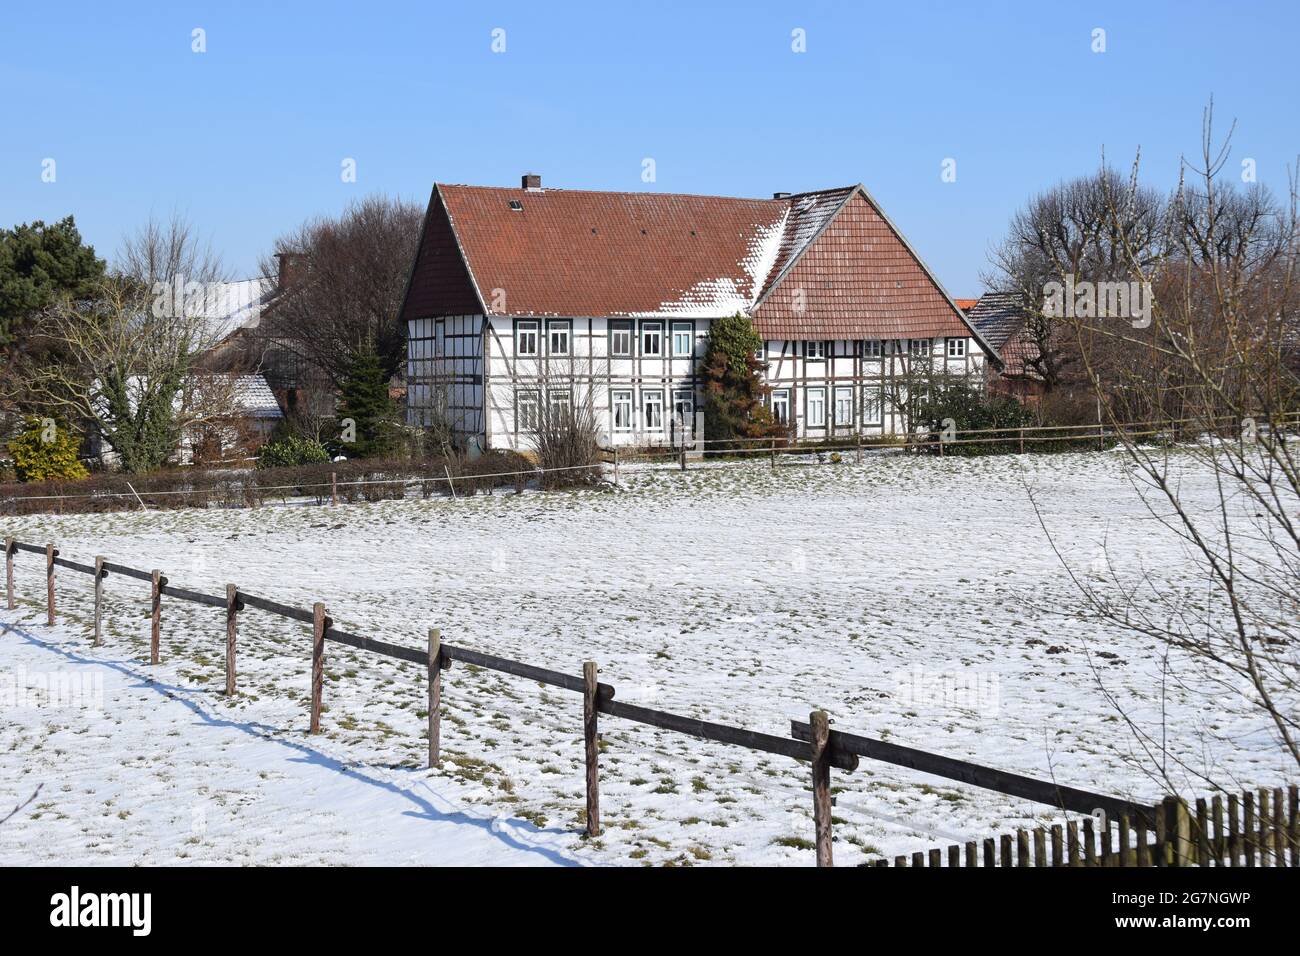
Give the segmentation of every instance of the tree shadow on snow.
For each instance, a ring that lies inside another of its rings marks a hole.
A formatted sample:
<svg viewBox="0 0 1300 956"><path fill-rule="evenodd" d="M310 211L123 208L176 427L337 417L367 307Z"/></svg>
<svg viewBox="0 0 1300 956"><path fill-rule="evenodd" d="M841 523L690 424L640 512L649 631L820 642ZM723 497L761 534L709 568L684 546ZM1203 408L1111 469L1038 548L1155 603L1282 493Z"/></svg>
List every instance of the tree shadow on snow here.
<svg viewBox="0 0 1300 956"><path fill-rule="evenodd" d="M30 644L55 653L72 662L111 669L137 682L132 687L151 690L188 708L207 726L234 729L263 741L290 749L297 755L290 760L321 767L397 795L414 804L416 809L405 811L403 815L478 829L511 848L537 855L556 865L577 866L581 864L556 850L523 842L510 831L517 829L525 832L557 834L568 832L560 828L540 828L521 818L480 818L461 811L441 811L428 799L398 784L371 776L359 768L365 765L348 764L304 743L282 736L293 732L264 723L231 719L209 712L194 698L204 695L215 695L215 691L165 683L139 670L136 662L128 660L111 660L85 656L49 640L43 639L12 623L0 622L0 636L16 635Z"/></svg>

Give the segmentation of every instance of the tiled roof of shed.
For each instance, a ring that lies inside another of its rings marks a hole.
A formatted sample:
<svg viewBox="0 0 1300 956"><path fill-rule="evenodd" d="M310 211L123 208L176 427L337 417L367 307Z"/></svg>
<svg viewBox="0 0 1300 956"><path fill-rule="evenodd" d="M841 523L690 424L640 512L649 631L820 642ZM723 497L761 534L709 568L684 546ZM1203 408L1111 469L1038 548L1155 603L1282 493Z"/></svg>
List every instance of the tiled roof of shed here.
<svg viewBox="0 0 1300 956"><path fill-rule="evenodd" d="M968 313L969 320L993 347L1000 350L1010 337L1025 325L1025 317L1018 297L1012 293L989 292L983 295Z"/></svg>

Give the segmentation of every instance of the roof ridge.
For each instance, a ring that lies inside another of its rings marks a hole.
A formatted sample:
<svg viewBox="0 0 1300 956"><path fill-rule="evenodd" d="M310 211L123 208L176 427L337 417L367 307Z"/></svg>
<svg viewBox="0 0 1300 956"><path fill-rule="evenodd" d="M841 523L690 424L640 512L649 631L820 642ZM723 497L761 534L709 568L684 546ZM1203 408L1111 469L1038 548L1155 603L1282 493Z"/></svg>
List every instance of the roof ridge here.
<svg viewBox="0 0 1300 956"><path fill-rule="evenodd" d="M505 186L434 182L435 188L454 188L490 190L519 193L535 196L556 193L663 198L685 198L734 201L760 204L787 203L792 199L814 194L836 192L849 187L837 187L833 189L808 191L780 198L763 198L704 193L692 193L595 189L556 187L545 187L539 190L529 190L519 186Z"/></svg>

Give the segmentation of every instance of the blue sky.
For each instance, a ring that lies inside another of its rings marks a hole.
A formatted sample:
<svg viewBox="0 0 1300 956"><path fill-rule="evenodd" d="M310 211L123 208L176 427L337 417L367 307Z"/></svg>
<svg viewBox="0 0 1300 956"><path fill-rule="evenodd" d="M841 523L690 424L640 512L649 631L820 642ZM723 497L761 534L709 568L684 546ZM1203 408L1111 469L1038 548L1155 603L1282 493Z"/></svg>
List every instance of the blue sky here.
<svg viewBox="0 0 1300 956"><path fill-rule="evenodd" d="M1202 107L1212 94L1222 127L1237 119L1233 162L1254 158L1260 181L1281 192L1300 148L1300 109L1295 80L1300 3L1146 3L539 3L129 2L7 3L0 29L0 224L75 215L85 237L104 255L151 213L183 212L198 224L237 275L250 275L277 235L310 216L335 213L367 192L398 194L425 203L433 181L509 185L534 170L551 186L757 196L863 182L955 296L976 295L988 253L1014 209L1034 192L1096 167L1103 149L1125 168L1140 145L1146 180L1163 188L1176 182L1179 155L1197 150ZM191 52L193 29L206 31L206 53ZM356 160L357 182L341 181L345 158ZM1106 51L1091 52L1093 29L1105 29ZM942 163L956 159L956 182L941 181ZM493 29L505 30L505 53L492 52ZM795 29L806 31L806 53L791 50ZM645 158L655 160L656 182L641 181ZM55 159L55 182L42 182L42 162Z"/></svg>

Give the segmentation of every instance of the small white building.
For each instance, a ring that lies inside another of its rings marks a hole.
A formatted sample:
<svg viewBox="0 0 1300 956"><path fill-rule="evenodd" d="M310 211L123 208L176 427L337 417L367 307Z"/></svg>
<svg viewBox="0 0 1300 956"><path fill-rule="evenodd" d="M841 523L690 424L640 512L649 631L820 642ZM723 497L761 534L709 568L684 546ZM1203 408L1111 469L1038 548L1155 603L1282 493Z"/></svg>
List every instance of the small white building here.
<svg viewBox="0 0 1300 956"><path fill-rule="evenodd" d="M739 313L749 317L762 339L771 410L802 439L888 434L906 429L906 404L933 375L953 374L981 380L985 358L996 356L861 185L761 200L720 197L543 189L538 176L524 176L520 189L435 185L401 313L408 327L407 414L410 425L449 424L462 442L482 448L527 449L542 408L590 401L606 444L666 444L690 430L702 398L700 369L711 321Z"/></svg>

